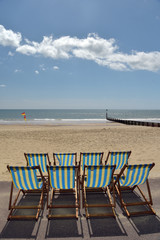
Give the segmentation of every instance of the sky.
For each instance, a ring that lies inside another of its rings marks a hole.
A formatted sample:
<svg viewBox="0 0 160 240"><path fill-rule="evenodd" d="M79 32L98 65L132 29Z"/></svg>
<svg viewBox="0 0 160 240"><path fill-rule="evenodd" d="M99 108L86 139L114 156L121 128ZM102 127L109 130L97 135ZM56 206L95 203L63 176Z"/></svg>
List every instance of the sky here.
<svg viewBox="0 0 160 240"><path fill-rule="evenodd" d="M160 0L33 0L0 0L0 109L79 109L83 108L102 109L160 109Z"/></svg>

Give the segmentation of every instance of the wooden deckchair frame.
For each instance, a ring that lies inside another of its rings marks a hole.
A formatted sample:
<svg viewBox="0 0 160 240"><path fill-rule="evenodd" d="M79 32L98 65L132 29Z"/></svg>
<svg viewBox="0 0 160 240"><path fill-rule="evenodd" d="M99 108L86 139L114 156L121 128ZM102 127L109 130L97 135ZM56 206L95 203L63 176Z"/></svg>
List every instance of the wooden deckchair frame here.
<svg viewBox="0 0 160 240"><path fill-rule="evenodd" d="M78 219L80 204L80 197L79 180L79 173L78 175L79 167L77 166L75 166L75 188L71 189L53 189L50 184L50 180L49 183L49 188L47 190L47 203L48 215L48 219L55 218L76 218ZM60 194L63 193L74 194L75 196L75 204L71 205L71 204L58 205L54 205L53 203L53 199L55 194ZM64 215L52 214L51 211L54 208L75 208L76 210L76 214L70 214ZM49 193L49 191L51 188L51 193ZM60 165L59 167L61 167Z"/></svg>
<svg viewBox="0 0 160 240"><path fill-rule="evenodd" d="M108 186L105 188L91 188L85 187L85 176L86 178L85 169L88 167L86 166L84 167L84 171L82 179L82 207L86 209L85 210L86 218L95 217L116 217L115 209L116 205L115 196L115 188L113 182L113 174L115 170L116 166L115 164L114 166L111 179L112 190L113 200L112 199L110 190L110 186ZM88 204L87 199L87 192L91 192L92 193L96 192L107 193L109 200L109 204ZM95 214L91 214L88 212L88 208L93 208L96 207L94 208L103 207L111 208L112 212L110 213L102 213L104 214L99 213Z"/></svg>
<svg viewBox="0 0 160 240"><path fill-rule="evenodd" d="M118 175L116 180L114 184L115 186L115 188L118 194L120 199L121 207L123 208L127 215L129 217L138 215L153 214L155 215L156 213L152 206L153 204L149 182L148 178L146 179L146 183L148 195L148 200L144 193L139 186L140 185L135 185L131 187L129 186L120 186L120 180L119 182L120 177L124 174L124 172L128 165L126 164L121 170L121 171ZM122 192L125 191L132 191L132 192L137 188L139 191L140 195L143 199L143 201L137 202L131 202L133 203L125 202L123 199ZM149 209L150 210L138 211L128 211L130 210L126 207L135 206L143 206L147 205ZM154 167L155 163L153 163L150 169L150 170Z"/></svg>
<svg viewBox="0 0 160 240"><path fill-rule="evenodd" d="M28 206L20 206L16 205L19 198L21 192L25 197L25 194L30 193L36 193L36 190L27 190L19 189L17 194L13 203L12 204L13 193L14 185L12 180L11 185L11 186L9 202L9 209L10 211L7 220L16 219L35 219L37 222L41 209L43 209L43 205L44 187L44 178L42 174L41 170L39 166L37 166L33 168L39 170L42 181L43 182L41 192L39 203L39 204L35 206L36 205ZM13 215L15 209L37 209L37 211L36 215ZM8 164L7 167L10 172L10 168Z"/></svg>
<svg viewBox="0 0 160 240"><path fill-rule="evenodd" d="M53 161L54 165L57 165L57 160L56 162L57 159L56 154L69 155L74 155L74 161L75 165L74 163L75 167L77 164L77 153L76 152L74 153L53 153Z"/></svg>

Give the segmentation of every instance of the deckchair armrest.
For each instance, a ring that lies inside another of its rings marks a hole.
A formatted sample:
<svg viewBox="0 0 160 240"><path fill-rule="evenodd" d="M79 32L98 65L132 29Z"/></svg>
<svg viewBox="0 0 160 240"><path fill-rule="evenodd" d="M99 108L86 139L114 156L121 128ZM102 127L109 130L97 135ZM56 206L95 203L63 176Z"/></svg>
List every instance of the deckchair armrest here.
<svg viewBox="0 0 160 240"><path fill-rule="evenodd" d="M114 183L115 186L116 184L117 183L124 172L124 171L128 165L126 163L121 170L119 174L117 174L117 177Z"/></svg>

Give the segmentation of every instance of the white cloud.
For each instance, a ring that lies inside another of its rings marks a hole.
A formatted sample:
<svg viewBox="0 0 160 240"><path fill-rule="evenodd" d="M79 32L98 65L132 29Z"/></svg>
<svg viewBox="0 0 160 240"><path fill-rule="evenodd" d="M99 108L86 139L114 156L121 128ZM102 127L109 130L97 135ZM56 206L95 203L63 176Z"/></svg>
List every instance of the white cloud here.
<svg viewBox="0 0 160 240"><path fill-rule="evenodd" d="M38 43L39 42L34 42L26 41L31 45L23 45L17 48L16 52L17 51L27 55L39 55L55 59L68 59L72 57L76 57L79 58L93 61L100 65L105 66L111 69L120 71L135 70L141 70L156 71L160 70L160 52L148 52L150 53L132 51L130 55L119 51L119 49L116 43L115 39L108 39L101 38L95 34L90 34L84 39L79 39L75 37L68 37L70 36L61 37L58 39L53 39L52 36L43 38L42 42Z"/></svg>
<svg viewBox="0 0 160 240"><path fill-rule="evenodd" d="M96 34L88 34L87 38L80 39L76 37L64 36L54 40L53 36L44 36L42 41L40 42L31 41L25 38L25 44L20 44L22 38L20 33L15 33L11 30L7 30L0 24L0 44L7 46L7 44L11 46L15 46L17 52L26 55L38 56L55 59L68 59L73 57L93 61L98 64L109 68L115 70L120 71L139 70L156 71L160 70L160 51L144 52L131 51L131 53L125 53L121 52L116 44L116 40L112 38L110 39L105 39L100 37ZM7 42L7 40L7 36L11 36L9 37ZM45 70L45 68L42 69Z"/></svg>
<svg viewBox="0 0 160 240"><path fill-rule="evenodd" d="M10 51L8 53L9 56L14 56L14 53Z"/></svg>
<svg viewBox="0 0 160 240"><path fill-rule="evenodd" d="M19 46L22 39L21 34L22 33L17 32L19 33L16 33L11 30L6 30L1 24L0 27L0 45L4 46L8 46L17 47Z"/></svg>
<svg viewBox="0 0 160 240"><path fill-rule="evenodd" d="M67 59L74 56L77 57L90 60L94 60L97 56L103 58L112 53L118 48L115 44L114 46L115 41L114 39L110 39L108 40L100 38L95 34L89 34L87 38L85 39L79 39L75 37L64 36L54 40L52 36L48 37L44 37L41 43L27 41L28 44L23 45L18 47L15 51L28 55L33 55L37 54L41 55L45 57L48 57L56 59L61 59L59 58Z"/></svg>
<svg viewBox="0 0 160 240"><path fill-rule="evenodd" d="M19 69L14 69L16 70L13 72L17 73L22 71Z"/></svg>
<svg viewBox="0 0 160 240"><path fill-rule="evenodd" d="M45 64L42 64L39 66L42 71L45 71L46 69L44 65Z"/></svg>
<svg viewBox="0 0 160 240"><path fill-rule="evenodd" d="M5 87L7 86L3 84L1 84L0 87L4 88Z"/></svg>
<svg viewBox="0 0 160 240"><path fill-rule="evenodd" d="M53 66L54 71L55 70L59 70L59 67L57 66Z"/></svg>
<svg viewBox="0 0 160 240"><path fill-rule="evenodd" d="M21 45L23 46L19 46L16 50L16 51L21 53L25 55L33 55L37 53L37 51L35 47L33 46L25 45Z"/></svg>
<svg viewBox="0 0 160 240"><path fill-rule="evenodd" d="M36 69L35 74L39 74L39 71L37 70Z"/></svg>

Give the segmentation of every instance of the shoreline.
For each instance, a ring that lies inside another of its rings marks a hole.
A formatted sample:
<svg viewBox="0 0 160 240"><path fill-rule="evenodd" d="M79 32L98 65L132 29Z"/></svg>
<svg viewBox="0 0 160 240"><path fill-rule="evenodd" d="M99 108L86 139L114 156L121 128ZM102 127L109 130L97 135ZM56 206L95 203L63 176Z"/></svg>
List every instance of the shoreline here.
<svg viewBox="0 0 160 240"><path fill-rule="evenodd" d="M25 126L29 126L33 125L34 126L39 125L43 126L47 125L51 126L58 125L75 125L92 124L103 124L110 123L112 122L105 119L97 120L99 119L94 120L90 119L77 119L71 120L73 119L58 120L58 119L56 120L38 120L14 121L4 121L0 120L0 125L16 125Z"/></svg>
<svg viewBox="0 0 160 240"><path fill-rule="evenodd" d="M160 161L158 157L160 154L160 128L155 128L143 126L139 126L125 125L118 123L106 122L108 123L76 124L42 125L0 125L0 137L1 141L0 156L0 181L10 181L10 176L6 167L8 165L27 165L24 156L24 152L48 152L52 165L53 163L53 152L77 152L79 161L79 152L97 152L104 151L103 163L105 161L108 151L132 151L131 155L129 159L129 164L144 163L150 163L155 162L155 167L152 169L149 178L155 178L160 177Z"/></svg>

